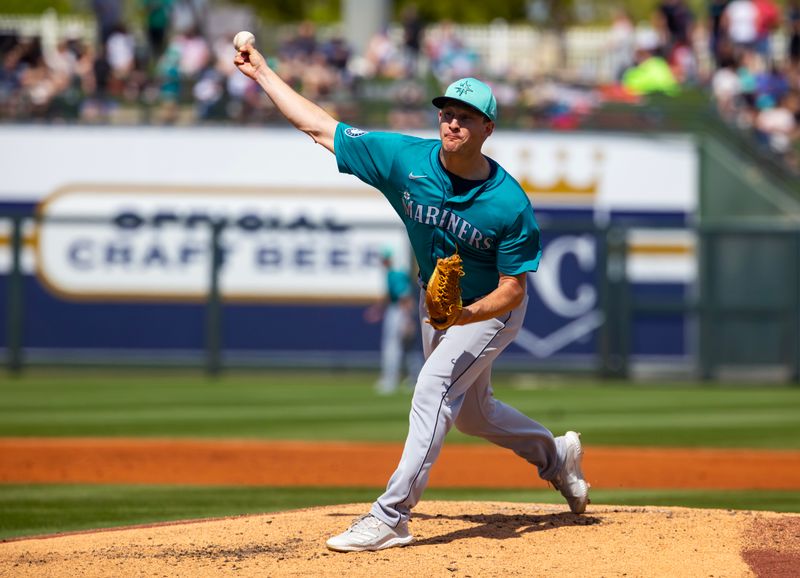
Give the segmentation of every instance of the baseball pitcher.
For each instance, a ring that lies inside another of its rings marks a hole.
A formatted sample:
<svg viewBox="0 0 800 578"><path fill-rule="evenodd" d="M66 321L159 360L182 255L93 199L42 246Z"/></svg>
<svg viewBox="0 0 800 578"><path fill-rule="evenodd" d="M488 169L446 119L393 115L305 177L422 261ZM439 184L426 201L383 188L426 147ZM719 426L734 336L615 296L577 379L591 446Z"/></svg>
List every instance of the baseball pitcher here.
<svg viewBox="0 0 800 578"><path fill-rule="evenodd" d="M241 72L254 79L289 121L335 155L339 171L352 174L381 191L405 225L420 271L420 313L425 361L415 386L403 455L385 490L366 515L359 518L344 532L327 540L327 547L338 552L376 550L412 543L407 524L413 508L419 502L448 430L454 425L464 433L481 437L510 450L537 467L539 476L553 484L565 497L572 512L583 513L588 502L588 487L581 469L583 451L578 434L571 431L556 438L547 428L493 397L491 375L493 361L514 340L524 320L527 303L526 275L537 269L541 253L539 229L529 199L517 182L497 162L482 154L482 146L494 131L498 108L490 87L473 77L455 81L433 103L439 110L439 139L425 139L384 132L369 132L338 122L326 112L294 91L272 70L251 43L240 47L234 61Z"/></svg>

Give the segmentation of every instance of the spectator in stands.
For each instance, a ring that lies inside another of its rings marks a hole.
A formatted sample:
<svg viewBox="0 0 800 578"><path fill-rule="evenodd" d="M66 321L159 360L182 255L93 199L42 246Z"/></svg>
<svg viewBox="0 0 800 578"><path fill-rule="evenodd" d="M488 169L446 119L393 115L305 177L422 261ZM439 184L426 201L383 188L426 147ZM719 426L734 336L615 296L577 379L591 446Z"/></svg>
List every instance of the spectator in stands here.
<svg viewBox="0 0 800 578"><path fill-rule="evenodd" d="M84 84L85 98L80 111L80 118L86 122L95 122L107 120L110 109L109 89L111 74L111 68L105 54L105 49L102 44L98 44L97 51L90 51L91 64L91 71Z"/></svg>
<svg viewBox="0 0 800 578"><path fill-rule="evenodd" d="M96 83L94 67L95 53L94 48L82 39L72 38L68 42L71 51L75 54L76 62L75 73L79 81L79 89L81 96L85 97L94 91Z"/></svg>
<svg viewBox="0 0 800 578"><path fill-rule="evenodd" d="M170 26L173 4L173 0L139 0L145 12L145 23L149 57L152 62L157 62L163 53L167 45L167 37Z"/></svg>
<svg viewBox="0 0 800 578"><path fill-rule="evenodd" d="M763 70L763 62L754 50L747 50L742 52L738 62L737 74L738 74L740 86L740 93L745 104L750 107L755 107L757 98L757 77Z"/></svg>
<svg viewBox="0 0 800 578"><path fill-rule="evenodd" d="M727 38L737 52L754 49L758 38L758 11L754 3L750 0L734 0L728 4L723 13L721 24Z"/></svg>
<svg viewBox="0 0 800 578"><path fill-rule="evenodd" d="M416 4L409 4L404 9L402 14L403 42L404 55L406 62L407 75L410 77L416 77L419 73L419 67L420 55L422 44L422 37L424 30L424 24L421 18Z"/></svg>
<svg viewBox="0 0 800 578"><path fill-rule="evenodd" d="M337 32L326 42L322 46L320 51L325 57L326 64L335 70L344 80L348 75L348 66L351 56L351 50L347 43L341 34Z"/></svg>
<svg viewBox="0 0 800 578"><path fill-rule="evenodd" d="M47 112L47 117L51 119L59 119L76 118L82 96L81 91L82 82L81 75L83 66L80 59L85 51L81 49L80 40L64 37L54 47L44 48L43 55L45 64L54 89L54 94Z"/></svg>
<svg viewBox="0 0 800 578"><path fill-rule="evenodd" d="M21 70L20 61L23 54L22 46L16 42L6 53L2 55L2 61L0 61L0 116L13 118L20 114L21 102L20 96L21 78Z"/></svg>
<svg viewBox="0 0 800 578"><path fill-rule="evenodd" d="M71 49L68 41L64 38L51 50L45 50L43 53L45 63L53 78L58 92L62 92L67 90L77 75L78 61L78 55Z"/></svg>
<svg viewBox="0 0 800 578"><path fill-rule="evenodd" d="M695 82L697 75L697 64L692 41L694 29L694 14L684 0L663 0L659 5L654 18L661 42L660 52L669 64L677 81L683 84Z"/></svg>
<svg viewBox="0 0 800 578"><path fill-rule="evenodd" d="M635 37L635 28L632 20L626 10L620 8L615 10L613 15L611 27L609 35L610 41L608 48L609 69L611 74L615 81L620 80L624 71L633 64L636 44Z"/></svg>
<svg viewBox="0 0 800 578"><path fill-rule="evenodd" d="M790 0L788 6L786 18L788 43L787 41L787 54L789 62L792 66L798 66L800 63L800 0Z"/></svg>
<svg viewBox="0 0 800 578"><path fill-rule="evenodd" d="M711 82L712 95L718 109L722 117L729 121L734 121L738 110L739 100L741 96L741 84L735 61L732 58L720 63L720 67L714 72Z"/></svg>
<svg viewBox="0 0 800 578"><path fill-rule="evenodd" d="M792 140L797 137L797 126L796 115L800 110L800 104L797 92L787 92L774 106L766 105L758 114L755 121L756 134L774 152L782 156L791 153Z"/></svg>
<svg viewBox="0 0 800 578"><path fill-rule="evenodd" d="M677 45L687 46L691 44L691 40L694 23L694 14L684 0L662 0L658 6L657 11L658 18L655 20L658 24L666 54L669 54Z"/></svg>
<svg viewBox="0 0 800 578"><path fill-rule="evenodd" d="M634 94L650 94L654 93L675 94L679 91L679 85L668 63L659 53L658 38L650 34L643 34L637 40L637 47L635 57L635 65L627 70L623 75L622 80L623 87Z"/></svg>
<svg viewBox="0 0 800 578"><path fill-rule="evenodd" d="M789 92L790 88L788 80L783 71L774 63L769 67L759 72L755 75L756 91L760 98L767 99L771 103L776 103L782 100L785 95Z"/></svg>
<svg viewBox="0 0 800 578"><path fill-rule="evenodd" d="M295 58L305 61L310 61L311 57L318 49L318 45L316 35L316 27L314 23L310 21L304 21L299 26L296 33L282 48L283 57L292 59Z"/></svg>
<svg viewBox="0 0 800 578"><path fill-rule="evenodd" d="M95 14L98 28L98 41L104 45L109 37L115 30L116 27L123 22L122 13L123 15L123 7L122 0L92 0L92 8Z"/></svg>
<svg viewBox="0 0 800 578"><path fill-rule="evenodd" d="M23 40L24 48L22 58L18 61L20 89L22 102L26 105L33 116L41 117L52 95L52 91L47 80L46 68L42 59L41 43L37 40Z"/></svg>
<svg viewBox="0 0 800 578"><path fill-rule="evenodd" d="M773 32L779 28L781 23L780 10L773 0L753 0L757 13L757 27L756 50L767 63L770 63L772 59L771 55L770 38Z"/></svg>
<svg viewBox="0 0 800 578"><path fill-rule="evenodd" d="M302 91L304 76L306 76L306 68L312 65L315 55L321 50L316 35L316 27L311 21L303 21L298 27L295 33L281 43L277 53L278 61L277 66L286 81L297 90ZM324 80L322 84L328 84Z"/></svg>
<svg viewBox="0 0 800 578"><path fill-rule="evenodd" d="M124 24L118 24L110 34L105 44L105 53L111 72L109 89L111 93L118 96L122 94L135 66L135 40Z"/></svg>
<svg viewBox="0 0 800 578"><path fill-rule="evenodd" d="M157 67L157 79L159 86L159 98L161 105L161 120L168 123L174 122L178 111L177 106L181 91L181 74L180 70L181 58L180 50L177 44L172 43L166 49L159 60Z"/></svg>
<svg viewBox="0 0 800 578"><path fill-rule="evenodd" d="M196 115L199 120L211 120L222 117L222 111L218 109L223 100L224 92L224 77L218 68L210 66L198 75L198 79L193 88L193 95L196 106Z"/></svg>
<svg viewBox="0 0 800 578"><path fill-rule="evenodd" d="M368 42L364 57L366 62L365 76L381 78L400 79L406 77L406 65L401 48L392 40L387 29L383 29L372 36Z"/></svg>
<svg viewBox="0 0 800 578"><path fill-rule="evenodd" d="M708 6L709 34L709 49L714 62L718 67L725 57L730 55L728 49L729 44L722 26L722 19L724 11L731 0L711 0Z"/></svg>
<svg viewBox="0 0 800 578"><path fill-rule="evenodd" d="M310 57L308 64L303 68L301 76L301 83L304 95L308 98L317 101L323 100L331 94L337 86L338 77L335 70L327 64L325 55L321 52L314 52Z"/></svg>
<svg viewBox="0 0 800 578"><path fill-rule="evenodd" d="M427 53L435 76L446 83L461 77L473 76L477 71L479 62L477 54L463 43L452 22L442 22L440 26L439 35L431 39L427 46Z"/></svg>
<svg viewBox="0 0 800 578"><path fill-rule="evenodd" d="M739 57L734 57L725 64L724 68L735 69L736 81L727 76L720 77L716 75L717 83L716 89L721 91L725 88L735 92L735 98L731 101L720 98L718 104L723 103L727 106L720 111L723 117L736 127L748 133L753 128L758 111L758 98L756 77L759 72L760 59L754 51L750 50L743 53Z"/></svg>
<svg viewBox="0 0 800 578"><path fill-rule="evenodd" d="M193 27L188 29L182 34L178 34L173 41L177 47L180 55L180 60L179 69L181 77L190 81L196 79L200 73L209 65L211 54L208 44L197 28Z"/></svg>
<svg viewBox="0 0 800 578"><path fill-rule="evenodd" d="M192 29L198 31L203 37L206 26L206 17L208 0L174 0L170 12L171 28L178 33L183 33Z"/></svg>

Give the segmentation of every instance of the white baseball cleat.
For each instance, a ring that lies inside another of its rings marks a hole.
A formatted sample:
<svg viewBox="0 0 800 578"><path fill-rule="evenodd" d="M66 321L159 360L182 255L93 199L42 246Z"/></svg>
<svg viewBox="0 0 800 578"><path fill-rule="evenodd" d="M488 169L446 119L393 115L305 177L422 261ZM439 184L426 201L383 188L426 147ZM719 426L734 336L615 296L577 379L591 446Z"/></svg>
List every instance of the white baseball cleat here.
<svg viewBox="0 0 800 578"><path fill-rule="evenodd" d="M407 524L403 521L394 529L369 513L355 520L348 530L329 539L326 543L327 547L332 550L342 552L375 551L393 547L408 545L414 538L408 532Z"/></svg>
<svg viewBox="0 0 800 578"><path fill-rule="evenodd" d="M589 485L585 480L581 468L581 463L583 455L583 451L580 439L580 434L573 431L569 431L563 436L566 450L563 465L560 472L551 482L556 489L565 497L572 512L576 514L582 514L590 502L588 493Z"/></svg>

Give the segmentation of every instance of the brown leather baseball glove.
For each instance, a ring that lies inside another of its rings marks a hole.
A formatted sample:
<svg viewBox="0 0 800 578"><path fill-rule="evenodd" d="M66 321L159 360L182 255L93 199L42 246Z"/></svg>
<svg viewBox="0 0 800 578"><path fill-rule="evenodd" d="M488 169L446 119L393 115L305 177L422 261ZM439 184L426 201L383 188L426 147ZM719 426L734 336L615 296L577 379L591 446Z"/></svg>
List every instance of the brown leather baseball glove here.
<svg viewBox="0 0 800 578"><path fill-rule="evenodd" d="M438 330L446 329L455 323L460 315L462 308L460 277L464 276L463 264L459 255L455 254L449 257L438 259L436 267L427 284L426 293L426 306L429 318L425 321Z"/></svg>

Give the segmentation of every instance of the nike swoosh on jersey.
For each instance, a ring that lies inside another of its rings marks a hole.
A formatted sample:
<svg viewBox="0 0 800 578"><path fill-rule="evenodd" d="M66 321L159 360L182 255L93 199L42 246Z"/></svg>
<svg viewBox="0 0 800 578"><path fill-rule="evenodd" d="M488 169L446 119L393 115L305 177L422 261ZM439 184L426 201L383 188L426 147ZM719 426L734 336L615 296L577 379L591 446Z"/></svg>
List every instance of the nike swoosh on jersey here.
<svg viewBox="0 0 800 578"><path fill-rule="evenodd" d="M427 175L415 175L414 176L413 171L409 173L408 178L412 180L423 179L421 178L426 178L429 176Z"/></svg>

